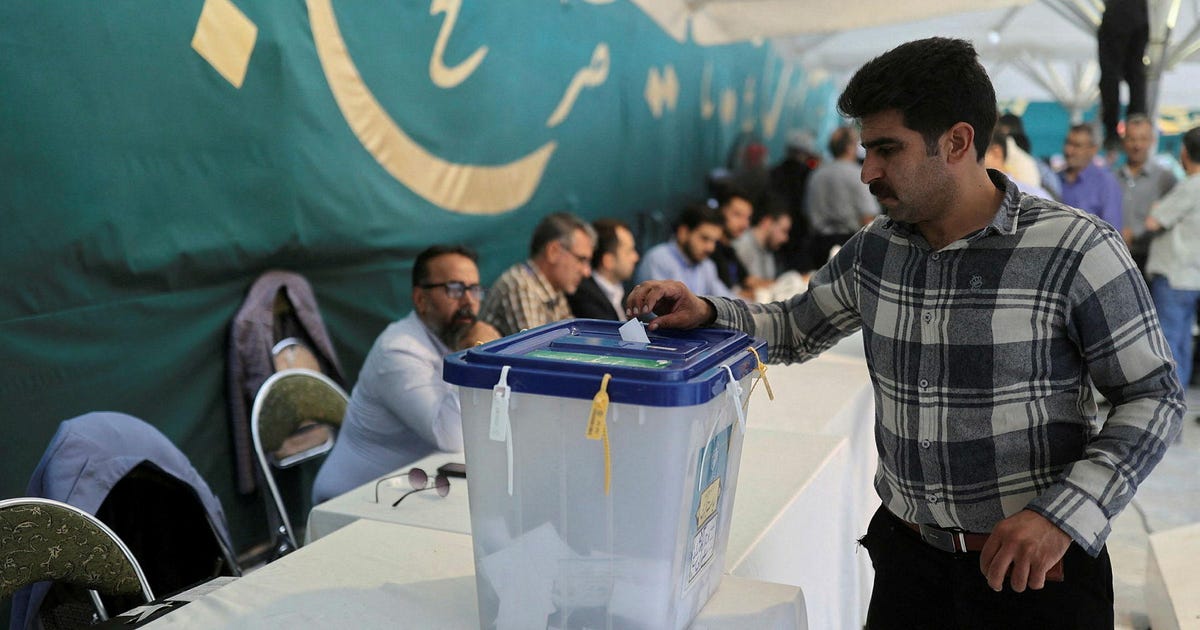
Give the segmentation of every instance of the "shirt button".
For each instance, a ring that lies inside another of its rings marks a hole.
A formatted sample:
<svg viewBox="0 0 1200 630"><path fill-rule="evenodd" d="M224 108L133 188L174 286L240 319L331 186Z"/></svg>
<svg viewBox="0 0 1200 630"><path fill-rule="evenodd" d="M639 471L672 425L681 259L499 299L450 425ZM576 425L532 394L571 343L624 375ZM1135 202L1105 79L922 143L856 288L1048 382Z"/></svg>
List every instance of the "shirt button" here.
<svg viewBox="0 0 1200 630"><path fill-rule="evenodd" d="M924 322L929 323L931 322L933 318L933 314L930 312L925 312L923 316L923 318Z"/></svg>
<svg viewBox="0 0 1200 630"><path fill-rule="evenodd" d="M935 505L938 501L938 497L936 495L932 494L928 494L926 498L929 503L934 503Z"/></svg>
<svg viewBox="0 0 1200 630"><path fill-rule="evenodd" d="M932 261L936 261L940 260L940 253L934 252L931 256Z"/></svg>
<svg viewBox="0 0 1200 630"><path fill-rule="evenodd" d="M920 443L920 447L927 449L931 447L932 443L930 439L922 439Z"/></svg>
<svg viewBox="0 0 1200 630"><path fill-rule="evenodd" d="M921 378L919 382L919 386L922 388L928 388L929 384L929 383L928 379Z"/></svg>

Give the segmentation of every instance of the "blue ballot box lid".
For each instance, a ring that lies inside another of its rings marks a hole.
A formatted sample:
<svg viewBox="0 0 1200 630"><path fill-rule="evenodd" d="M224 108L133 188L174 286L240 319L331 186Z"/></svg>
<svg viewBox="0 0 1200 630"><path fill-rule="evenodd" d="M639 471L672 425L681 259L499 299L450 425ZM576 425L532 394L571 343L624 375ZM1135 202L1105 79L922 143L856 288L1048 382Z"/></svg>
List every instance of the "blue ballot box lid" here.
<svg viewBox="0 0 1200 630"><path fill-rule="evenodd" d="M728 365L734 378L739 380L758 366L751 346L764 361L768 355L765 342L739 331L719 329L661 330L648 333L649 343L624 341L618 332L621 322L586 319L573 319L545 325L445 357L443 375L446 382L470 388L491 389L498 383L503 366L508 366L507 383L513 392L590 399L595 396L604 373L613 376L606 390L611 402L664 407L702 405L724 390L730 374L722 367Z"/></svg>

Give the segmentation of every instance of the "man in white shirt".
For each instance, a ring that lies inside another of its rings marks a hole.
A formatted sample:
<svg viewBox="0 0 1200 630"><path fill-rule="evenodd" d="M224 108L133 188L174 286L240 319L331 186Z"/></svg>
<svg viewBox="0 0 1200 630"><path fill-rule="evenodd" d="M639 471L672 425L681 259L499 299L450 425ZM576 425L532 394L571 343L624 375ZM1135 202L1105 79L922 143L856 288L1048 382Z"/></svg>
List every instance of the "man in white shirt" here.
<svg viewBox="0 0 1200 630"><path fill-rule="evenodd" d="M476 318L483 294L474 252L464 247L437 245L422 251L414 261L412 299L414 310L404 319L391 323L376 340L363 364L334 447L322 466L312 487L314 505L329 499L437 451L459 451L463 449L460 407L456 388L441 379L444 355L501 337L494 327Z"/></svg>

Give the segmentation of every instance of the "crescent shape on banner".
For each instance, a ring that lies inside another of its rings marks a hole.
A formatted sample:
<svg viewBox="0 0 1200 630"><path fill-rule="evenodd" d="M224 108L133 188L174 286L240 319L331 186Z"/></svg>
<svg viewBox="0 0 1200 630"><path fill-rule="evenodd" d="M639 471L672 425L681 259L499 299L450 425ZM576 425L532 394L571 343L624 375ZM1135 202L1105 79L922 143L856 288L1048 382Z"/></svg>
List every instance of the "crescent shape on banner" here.
<svg viewBox="0 0 1200 630"><path fill-rule="evenodd" d="M447 42L456 23L461 6L462 0L433 0L430 7L430 15L445 13L445 18L436 40L429 64L429 72L432 82L439 87L446 89L459 85L477 69L488 52L488 46L477 48L467 59L453 67L447 67L443 61Z"/></svg>
<svg viewBox="0 0 1200 630"><path fill-rule="evenodd" d="M558 144L551 141L515 161L497 165L475 165L452 162L430 153L413 140L386 112L366 85L351 58L337 23L330 0L306 0L311 30L321 66L339 109L360 143L390 175L424 199L447 210L469 214L496 214L512 210L527 202L539 185L546 166Z"/></svg>

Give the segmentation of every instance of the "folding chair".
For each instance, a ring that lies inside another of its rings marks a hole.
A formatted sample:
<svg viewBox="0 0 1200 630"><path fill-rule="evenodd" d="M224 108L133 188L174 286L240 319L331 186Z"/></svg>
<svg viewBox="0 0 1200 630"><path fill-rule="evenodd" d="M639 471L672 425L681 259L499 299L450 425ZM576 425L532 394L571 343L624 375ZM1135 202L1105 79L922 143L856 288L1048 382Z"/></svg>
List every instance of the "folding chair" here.
<svg viewBox="0 0 1200 630"><path fill-rule="evenodd" d="M332 448L350 398L339 385L324 374L303 368L278 371L265 381L255 398L251 415L251 433L260 470L267 489L264 495L277 557L298 548L297 538L275 480L273 470L293 467L328 453Z"/></svg>
<svg viewBox="0 0 1200 630"><path fill-rule="evenodd" d="M171 593L218 575L241 575L219 499L181 451L155 427L135 417L115 412L91 412L62 422L45 451L26 488L24 495L63 502L94 516L115 532L137 559L150 585L159 593ZM88 595L81 589L59 583L41 582L19 590L13 597L11 626L22 630L40 618L44 620L62 611L77 610L92 616ZM109 609L136 606L136 597L105 598Z"/></svg>
<svg viewBox="0 0 1200 630"><path fill-rule="evenodd" d="M7 598L26 586L47 580L87 588L98 621L108 620L109 614L99 595L141 595L148 604L155 597L142 569L125 543L106 525L83 510L61 502L39 498L0 499L0 598Z"/></svg>

